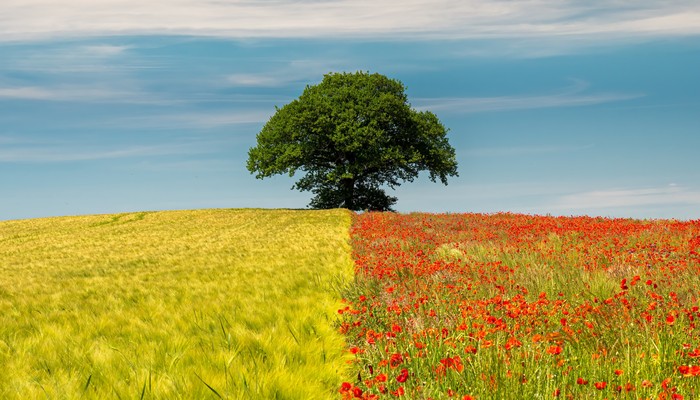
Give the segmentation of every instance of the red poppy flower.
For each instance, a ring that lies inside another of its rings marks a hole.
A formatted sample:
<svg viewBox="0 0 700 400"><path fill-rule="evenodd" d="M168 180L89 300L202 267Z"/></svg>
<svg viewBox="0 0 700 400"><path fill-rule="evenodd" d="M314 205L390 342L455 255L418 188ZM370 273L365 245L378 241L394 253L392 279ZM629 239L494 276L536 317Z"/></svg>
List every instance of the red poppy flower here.
<svg viewBox="0 0 700 400"><path fill-rule="evenodd" d="M351 383L347 382L343 382L341 385L340 391L341 393L345 393L350 392L353 386Z"/></svg>
<svg viewBox="0 0 700 400"><path fill-rule="evenodd" d="M392 368L398 367L404 360L403 361L403 356L399 353L393 353L390 357L390 364Z"/></svg>
<svg viewBox="0 0 700 400"><path fill-rule="evenodd" d="M691 377L700 375L700 366L689 366L683 365L678 367L678 370L683 376L687 377Z"/></svg>
<svg viewBox="0 0 700 400"><path fill-rule="evenodd" d="M354 397L359 398L361 398L363 394L362 388L356 387L353 389L353 393Z"/></svg>
<svg viewBox="0 0 700 400"><path fill-rule="evenodd" d="M403 368L400 372L400 373L396 378L396 380L400 383L405 383L408 378L408 370L405 368Z"/></svg>

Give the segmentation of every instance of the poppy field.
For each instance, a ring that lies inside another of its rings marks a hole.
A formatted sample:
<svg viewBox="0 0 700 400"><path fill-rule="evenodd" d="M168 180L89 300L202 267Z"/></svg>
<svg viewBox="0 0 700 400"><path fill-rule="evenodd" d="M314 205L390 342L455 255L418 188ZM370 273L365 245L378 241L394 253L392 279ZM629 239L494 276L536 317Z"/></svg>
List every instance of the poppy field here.
<svg viewBox="0 0 700 400"><path fill-rule="evenodd" d="M646 220L536 216L512 214L420 214L365 213L354 216L351 234L356 273L355 283L345 291L344 305L339 311L339 329L346 336L347 350L352 355L350 376L338 389L341 398L474 399L700 399L700 221Z"/></svg>

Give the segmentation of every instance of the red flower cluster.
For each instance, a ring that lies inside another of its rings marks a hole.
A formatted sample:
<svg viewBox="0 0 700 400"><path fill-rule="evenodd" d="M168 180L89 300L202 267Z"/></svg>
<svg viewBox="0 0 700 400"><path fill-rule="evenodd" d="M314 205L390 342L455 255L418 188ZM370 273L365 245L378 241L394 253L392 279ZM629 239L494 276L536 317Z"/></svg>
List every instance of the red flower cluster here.
<svg viewBox="0 0 700 400"><path fill-rule="evenodd" d="M700 221L650 221L581 217L557 217L510 214L421 214L365 213L355 216L351 233L356 270L356 284L349 288L341 314L340 331L346 335L358 381L340 388L345 399L365 396L421 398L499 398L515 392L536 398L542 387L562 398L609 397L607 392L635 392L635 398L675 398L683 394L698 395L700 368L695 361L700 357L699 294L696 285L700 269Z"/></svg>

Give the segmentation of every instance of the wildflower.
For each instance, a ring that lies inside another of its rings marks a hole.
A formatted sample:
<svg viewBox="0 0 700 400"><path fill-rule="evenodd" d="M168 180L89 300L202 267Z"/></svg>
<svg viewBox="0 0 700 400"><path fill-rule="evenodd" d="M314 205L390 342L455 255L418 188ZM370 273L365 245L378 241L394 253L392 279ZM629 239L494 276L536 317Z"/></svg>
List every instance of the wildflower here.
<svg viewBox="0 0 700 400"><path fill-rule="evenodd" d="M624 372L623 370L617 369L614 371L615 375L619 376L623 374Z"/></svg>
<svg viewBox="0 0 700 400"><path fill-rule="evenodd" d="M577 384L582 385L586 385L590 382L589 381L584 379L580 377L577 380Z"/></svg>
<svg viewBox="0 0 700 400"><path fill-rule="evenodd" d="M363 393L362 389L358 387L354 387L353 392L354 397L359 398L361 398L363 394Z"/></svg>
<svg viewBox="0 0 700 400"><path fill-rule="evenodd" d="M400 383L405 383L408 378L408 370L405 368L403 368L400 372L400 373L396 378L396 380Z"/></svg>
<svg viewBox="0 0 700 400"><path fill-rule="evenodd" d="M473 346L469 345L470 346L466 346L464 350L467 354L471 353L472 354L476 354L477 352L477 348Z"/></svg>
<svg viewBox="0 0 700 400"><path fill-rule="evenodd" d="M398 367L404 361L403 356L399 353L393 353L390 357L390 365L393 369L394 368Z"/></svg>
<svg viewBox="0 0 700 400"><path fill-rule="evenodd" d="M690 366L682 365L678 367L678 371L685 377L691 377L700 375L700 366Z"/></svg>
<svg viewBox="0 0 700 400"><path fill-rule="evenodd" d="M351 391L353 386L351 383L347 382L344 382L341 384L340 393L347 393Z"/></svg>
<svg viewBox="0 0 700 400"><path fill-rule="evenodd" d="M596 389L601 390L605 389L607 386L607 382L603 381L599 382L595 382L594 385Z"/></svg>
<svg viewBox="0 0 700 400"><path fill-rule="evenodd" d="M448 357L441 360L440 359L440 363L447 369L451 369L450 368L455 370L458 372L462 372L464 368L460 357L459 356L456 356L452 357Z"/></svg>
<svg viewBox="0 0 700 400"><path fill-rule="evenodd" d="M516 338L511 336L507 341L505 345L506 350L510 350L513 348L521 347L522 346L522 342L517 339Z"/></svg>
<svg viewBox="0 0 700 400"><path fill-rule="evenodd" d="M554 355L562 354L561 353L562 351L562 347L557 345L552 345L547 349L547 353Z"/></svg>
<svg viewBox="0 0 700 400"><path fill-rule="evenodd" d="M669 378L664 379L661 384L662 388L664 389L668 389L668 385L670 384L671 380L670 376Z"/></svg>

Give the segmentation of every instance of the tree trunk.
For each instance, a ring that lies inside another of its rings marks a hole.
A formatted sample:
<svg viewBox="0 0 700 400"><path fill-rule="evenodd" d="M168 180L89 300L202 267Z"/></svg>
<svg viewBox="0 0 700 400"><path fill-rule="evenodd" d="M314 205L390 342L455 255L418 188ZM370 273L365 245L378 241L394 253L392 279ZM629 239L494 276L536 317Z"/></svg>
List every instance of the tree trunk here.
<svg viewBox="0 0 700 400"><path fill-rule="evenodd" d="M354 194L355 178L343 178L341 181L343 197L343 207L344 207L350 210L354 210L355 205L354 204Z"/></svg>

